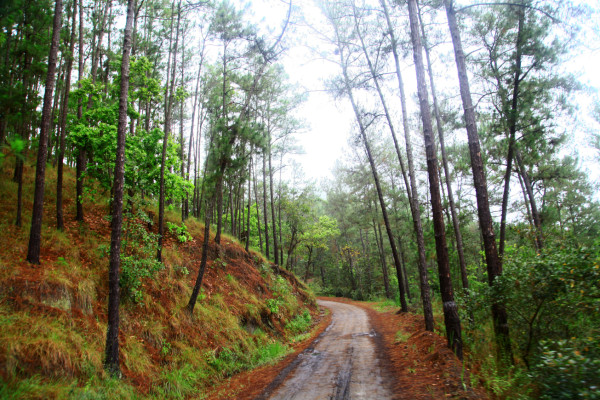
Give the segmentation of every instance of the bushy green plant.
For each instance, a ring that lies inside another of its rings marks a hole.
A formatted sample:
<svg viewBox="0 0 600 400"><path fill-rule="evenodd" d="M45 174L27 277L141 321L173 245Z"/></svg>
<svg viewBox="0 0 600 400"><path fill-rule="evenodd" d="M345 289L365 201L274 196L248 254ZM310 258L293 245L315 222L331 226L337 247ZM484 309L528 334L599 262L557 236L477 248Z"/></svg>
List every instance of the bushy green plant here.
<svg viewBox="0 0 600 400"><path fill-rule="evenodd" d="M600 339L596 336L577 339L554 341L550 340L541 342L541 354L539 362L535 368L534 375L540 384L541 392L541 399L555 400L564 399L600 399Z"/></svg>
<svg viewBox="0 0 600 400"><path fill-rule="evenodd" d="M521 357L529 367L533 366L533 361L539 352L539 343L543 340L563 340L571 337L588 336L600 323L600 270L598 266L600 262L600 246L588 247L581 247L575 244L564 243L561 247L548 248L538 254L529 248L509 248L505 256L504 273L498 281L498 285L491 293L492 298L500 298L506 303L511 321L511 333Z"/></svg>
<svg viewBox="0 0 600 400"><path fill-rule="evenodd" d="M163 264L155 259L155 255L157 250L158 236L146 230L144 225L148 222L149 218L146 214L140 211L134 219L130 213L124 225L124 239L122 244L121 267L120 285L125 291L130 299L136 303L140 303L143 299L142 280L145 278L150 278L154 277L155 273L163 268Z"/></svg>
<svg viewBox="0 0 600 400"><path fill-rule="evenodd" d="M279 312L279 307L281 304L281 300L278 298L274 299L267 299L265 303L267 307L272 314L278 314Z"/></svg>
<svg viewBox="0 0 600 400"><path fill-rule="evenodd" d="M185 243L189 241L193 240L193 238L189 232L185 224L182 221L181 226L170 222L166 222L167 227L170 233L174 234L177 238L180 243Z"/></svg>
<svg viewBox="0 0 600 400"><path fill-rule="evenodd" d="M257 366L265 364L277 359L284 355L288 352L288 347L277 341L275 342L267 344L258 348L254 356L253 365Z"/></svg>
<svg viewBox="0 0 600 400"><path fill-rule="evenodd" d="M299 334L304 332L310 327L312 320L310 313L305 309L303 313L299 314L292 320L286 324L286 328L294 334Z"/></svg>

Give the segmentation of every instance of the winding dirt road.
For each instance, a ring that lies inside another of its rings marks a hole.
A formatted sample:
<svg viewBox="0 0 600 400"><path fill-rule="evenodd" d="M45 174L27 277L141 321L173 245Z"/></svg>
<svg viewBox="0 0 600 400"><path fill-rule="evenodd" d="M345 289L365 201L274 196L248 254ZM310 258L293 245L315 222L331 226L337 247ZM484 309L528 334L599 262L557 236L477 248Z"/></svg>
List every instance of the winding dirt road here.
<svg viewBox="0 0 600 400"><path fill-rule="evenodd" d="M376 334L370 325L367 313L362 309L353 305L336 302L319 300L319 305L329 308L332 313L332 322L325 332L305 351L281 373L257 399L300 400L334 399L338 400L353 399L373 399L386 400L394 397L386 378L387 374L378 358L374 338Z"/></svg>

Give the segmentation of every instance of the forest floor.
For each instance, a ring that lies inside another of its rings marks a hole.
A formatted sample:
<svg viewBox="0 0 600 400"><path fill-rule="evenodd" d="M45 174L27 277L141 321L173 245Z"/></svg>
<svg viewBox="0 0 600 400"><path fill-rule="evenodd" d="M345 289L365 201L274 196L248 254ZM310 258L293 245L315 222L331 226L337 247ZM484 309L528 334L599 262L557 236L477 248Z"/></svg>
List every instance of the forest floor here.
<svg viewBox="0 0 600 400"><path fill-rule="evenodd" d="M380 303L368 303L339 298L322 298L318 299L320 306L331 310L331 318L322 320L320 329L315 332L312 343L306 343L279 363L271 365L233 377L215 390L209 398L213 400L235 398L240 400L261 399L314 399L327 398L344 399L348 398L409 399L488 399L484 389L470 386L470 373L448 348L443 337L425 330L422 318L410 313L396 314L397 308L382 307Z"/></svg>

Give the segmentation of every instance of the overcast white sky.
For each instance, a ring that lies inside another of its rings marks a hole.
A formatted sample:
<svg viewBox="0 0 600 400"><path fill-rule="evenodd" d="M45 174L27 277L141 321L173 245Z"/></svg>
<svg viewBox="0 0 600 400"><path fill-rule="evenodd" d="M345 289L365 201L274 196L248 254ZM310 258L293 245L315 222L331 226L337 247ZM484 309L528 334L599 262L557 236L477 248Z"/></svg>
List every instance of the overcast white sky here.
<svg viewBox="0 0 600 400"><path fill-rule="evenodd" d="M296 156L302 167L306 176L318 180L331 176L331 170L337 160L342 159L346 148L348 137L355 120L348 101L344 99L335 102L331 96L323 90L325 80L339 72L338 66L320 58L306 46L314 47L319 45L319 38L307 28L296 27L290 47L282 61L292 83L296 83L310 92L307 100L298 111L299 116L309 123L308 129L298 136L299 142L304 149L304 154ZM569 70L581 76L581 82L597 90L600 86L600 44L597 33L588 32L590 50L579 56L566 66ZM287 12L286 3L280 0L253 0L248 3L254 15L252 19L260 26L270 26L274 32L278 32ZM587 169L597 182L600 175L597 167L597 153L590 149L583 134L570 145L574 151L579 151L582 161L582 167ZM301 7L308 20L317 24L324 20L312 0L296 0L295 4ZM588 116L590 93L578 97L579 112L581 117L577 119L582 131L592 124ZM407 96L413 96L410 92L411 81L414 81L414 70L407 66L404 73L407 86ZM455 71L448 71L450 79L455 80ZM586 3L597 3L597 0L590 0Z"/></svg>

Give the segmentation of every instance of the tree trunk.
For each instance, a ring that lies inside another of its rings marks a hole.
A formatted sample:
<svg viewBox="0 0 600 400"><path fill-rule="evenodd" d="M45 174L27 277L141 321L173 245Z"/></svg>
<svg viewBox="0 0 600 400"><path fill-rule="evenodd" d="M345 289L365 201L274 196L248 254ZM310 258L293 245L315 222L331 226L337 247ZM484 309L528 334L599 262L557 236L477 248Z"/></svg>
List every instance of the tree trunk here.
<svg viewBox="0 0 600 400"><path fill-rule="evenodd" d="M246 227L246 239L245 248L246 252L249 252L249 244L251 232L250 225L251 203L252 194L251 190L252 176L252 155L250 154L249 166L248 171L249 175L248 176L248 199L247 204Z"/></svg>
<svg viewBox="0 0 600 400"><path fill-rule="evenodd" d="M535 239L536 247L539 252L543 247L543 235L540 215L538 210L537 205L534 194L532 185L524 165L518 149L515 149L515 157L519 168L519 172L522 178L523 183L526 190L526 193L529 200L532 218L534 223L535 233Z"/></svg>
<svg viewBox="0 0 600 400"><path fill-rule="evenodd" d="M511 107L510 113L508 117L509 127L509 140L507 158L507 164L504 181L504 186L501 210L500 237L499 244L499 256L502 263L505 245L506 231L506 220L509 197L510 189L510 181L513 169L512 165L515 147L516 128L518 116L518 106L519 88L521 77L522 45L522 33L524 21L524 10L518 6L519 19L516 46L515 65L515 69Z"/></svg>
<svg viewBox="0 0 600 400"><path fill-rule="evenodd" d="M171 65L171 51L169 51L169 58L167 68L167 84L165 90L165 112L164 133L162 151L160 175L159 204L158 239L157 260L162 262L162 250L164 231L164 219L165 199L166 195L165 190L165 173L166 155L171 127L171 109L173 93L175 82L175 69L177 57L177 52L179 33L179 29L181 14L180 10L181 0L178 6L176 35L173 54L172 67L172 72L170 72L170 85L169 82L169 72ZM173 15L171 21L171 39L172 41L173 21ZM173 14L174 2L171 9Z"/></svg>
<svg viewBox="0 0 600 400"><path fill-rule="evenodd" d="M77 12L77 1L73 0L72 20L71 33L69 51L67 58L65 85L60 120L60 137L59 152L57 162L57 177L56 206L57 230L64 230L62 195L63 183L63 167L65 148L66 125L66 121L68 110L68 104L71 82L72 67L74 55L76 18Z"/></svg>
<svg viewBox="0 0 600 400"><path fill-rule="evenodd" d="M273 177L272 163L271 140L271 135L269 130L268 137L268 153L269 175L270 203L271 212L271 216L273 235L273 248L274 260L275 264L279 265L279 259L278 242L276 221L274 200Z"/></svg>
<svg viewBox="0 0 600 400"><path fill-rule="evenodd" d="M418 8L418 13L426 58L433 101L433 110L436 122L445 177L445 181L448 194L448 202L455 236L463 289L467 290L469 286L464 253L464 248L458 215L456 211L453 192L451 182L451 178L445 145L445 136L443 126L440 115L433 75L433 70L424 27L422 21L420 8Z"/></svg>
<svg viewBox="0 0 600 400"><path fill-rule="evenodd" d="M268 225L267 202L267 196L266 165L266 155L263 150L263 210L265 230L265 242L266 256L269 260L269 241Z"/></svg>
<svg viewBox="0 0 600 400"><path fill-rule="evenodd" d="M313 247L311 246L306 246L307 250L309 251L309 255L307 263L306 268L304 279L305 282L307 282L309 277L310 267L312 261L312 257Z"/></svg>
<svg viewBox="0 0 600 400"><path fill-rule="evenodd" d="M83 215L83 207L82 203L83 199L83 175L85 168L85 160L86 158L84 149L78 149L76 164L76 221L83 222L84 218ZM79 15L79 32L78 45L79 49L78 64L78 87L81 88L81 84L83 77L84 62L83 39L83 4L82 0L80 0ZM82 119L82 101L80 97L78 101L77 116L79 121Z"/></svg>
<svg viewBox="0 0 600 400"><path fill-rule="evenodd" d="M130 56L135 5L135 0L128 0L126 24L124 34L119 103L119 113L116 160L115 159L114 196L112 207L111 240L109 274L109 290L108 321L104 367L112 376L120 376L119 357L119 342L118 338L119 328L119 306L120 296L119 279L121 235L123 212L124 167L125 139L127 128L127 116L130 61Z"/></svg>
<svg viewBox="0 0 600 400"><path fill-rule="evenodd" d="M383 238L380 225L376 224L375 220L373 220L373 225L376 243L381 262L385 293L387 298L390 299L392 298L390 288L388 270L386 262L384 250L383 245ZM380 231L378 235L377 229ZM403 284L400 281L399 284Z"/></svg>
<svg viewBox="0 0 600 400"><path fill-rule="evenodd" d="M45 87L42 115L36 170L34 198L29 241L27 259L31 264L39 264L41 241L41 234L43 210L43 205L45 185L45 173L47 157L48 135L51 121L52 101L52 96L54 88L56 75L56 66L62 19L62 0L55 0L55 7L51 43L48 60L48 66Z"/></svg>
<svg viewBox="0 0 600 400"><path fill-rule="evenodd" d="M501 275L502 269L496 246L495 237L489 205L489 199L487 191L487 186L476 123L474 107L472 103L470 88L468 80L466 62L456 18L455 11L451 0L444 0L449 28L453 43L458 74L461 96L463 104L474 183L475 187L480 228L484 244L489 284L492 287L497 276ZM492 305L492 313L498 353L498 358L504 362L513 363L513 359L509 333L508 319L504 302L498 299Z"/></svg>
<svg viewBox="0 0 600 400"><path fill-rule="evenodd" d="M22 157L16 157L15 164L15 173L14 180L18 183L17 196L17 207L15 225L21 228L22 224L22 195L23 183L24 161L25 154L22 154ZM20 126L19 126L21 138L27 143L29 139L29 125L30 113L27 113L26 107L29 102L30 92L31 94L29 74L23 74L23 87L26 88L25 95L22 104L22 113L23 117ZM26 71L30 64L30 58L27 53L24 56L24 64L23 62L24 71Z"/></svg>
<svg viewBox="0 0 600 400"><path fill-rule="evenodd" d="M344 54L339 35L337 24L332 21L336 37L342 69L346 94L349 96L358 125L363 142L370 165L376 188L388 237L392 251L394 262L397 270L400 270L400 263L398 254L391 229L384 199L377 171L366 134L366 129L362 121L362 117L354 98L348 75L346 61L344 58ZM403 285L399 285L401 309L404 313L408 311Z"/></svg>
<svg viewBox="0 0 600 400"><path fill-rule="evenodd" d="M259 247L261 253L263 250L263 245L261 228L260 221L260 209L258 199L257 183L256 172L256 167L257 166L253 165L253 178L254 182L253 182L255 198L256 205L257 221L257 227L259 239Z"/></svg>
<svg viewBox="0 0 600 400"><path fill-rule="evenodd" d="M458 358L462 360L463 356L461 326L457 306L455 302L450 274L448 251L445 234L445 226L441 200L437 160L434 143L433 129L430 112L422 51L422 47L419 29L416 0L409 0L408 5L414 61L416 70L418 95L423 126L423 130L430 187L433 220L440 287L443 306L444 318L448 343Z"/></svg>
<svg viewBox="0 0 600 400"><path fill-rule="evenodd" d="M399 63L399 58L397 50L397 42L389 15L386 0L380 0L385 16L392 43L392 52L394 57L396 73L400 92L403 126L405 138L409 174L413 199L410 203L411 212L416 236L418 253L418 262L419 276L425 326L426 330L430 331L434 331L434 324L430 293L430 289L428 280L424 238L418 196L417 182L414 170L414 164L412 154L412 147L408 122L408 115L406 107L406 100L403 81Z"/></svg>
<svg viewBox="0 0 600 400"><path fill-rule="evenodd" d="M214 199L207 201L207 205L205 213L205 219L204 236L203 240L201 261L199 270L195 284L189 301L187 305L187 310L190 315L193 315L193 312L201 286L206 266L207 260L208 246L210 235L210 229L211 217Z"/></svg>
<svg viewBox="0 0 600 400"><path fill-rule="evenodd" d="M194 124L197 107L198 106L199 88L204 58L204 52L205 42L206 38L203 38L200 53L200 60L196 82L193 107L192 110L189 145L188 148L188 160L186 176L186 180L190 179L191 155L193 140L194 142ZM185 207L186 208L185 219L189 218L189 194L186 194ZM199 115L198 120L198 135L201 135L202 123L203 120L202 115ZM195 184L194 186L194 194L195 192Z"/></svg>

